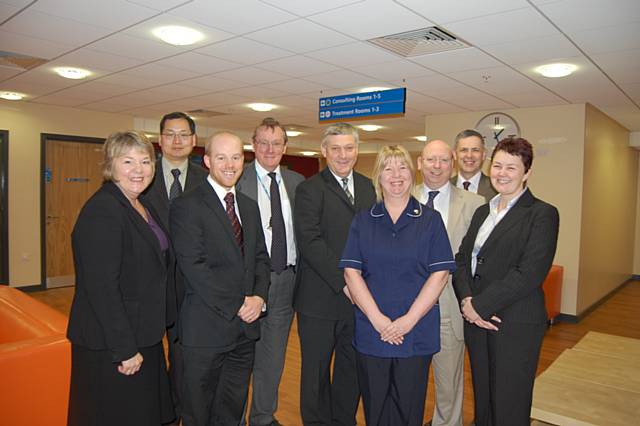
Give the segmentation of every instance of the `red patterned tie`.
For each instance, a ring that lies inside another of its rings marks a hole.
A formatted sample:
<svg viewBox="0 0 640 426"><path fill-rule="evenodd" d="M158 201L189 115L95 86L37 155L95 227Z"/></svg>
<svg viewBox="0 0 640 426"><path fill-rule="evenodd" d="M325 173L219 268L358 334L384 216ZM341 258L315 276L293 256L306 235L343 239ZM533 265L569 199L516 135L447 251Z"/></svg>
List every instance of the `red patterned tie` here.
<svg viewBox="0 0 640 426"><path fill-rule="evenodd" d="M236 214L234 204L234 194L231 192L229 192L225 195L224 200L226 204L226 212L230 220L232 228L234 233L234 237L241 250L241 251L244 256L243 243L243 234L241 225L239 220Z"/></svg>

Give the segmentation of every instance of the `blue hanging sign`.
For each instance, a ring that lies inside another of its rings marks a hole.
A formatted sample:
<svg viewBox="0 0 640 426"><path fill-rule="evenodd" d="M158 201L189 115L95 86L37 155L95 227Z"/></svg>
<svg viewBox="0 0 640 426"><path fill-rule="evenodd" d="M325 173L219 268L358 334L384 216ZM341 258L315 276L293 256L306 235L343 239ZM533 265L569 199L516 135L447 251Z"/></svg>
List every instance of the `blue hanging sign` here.
<svg viewBox="0 0 640 426"><path fill-rule="evenodd" d="M365 119L370 117L374 117L378 118L403 115L405 112L406 92L406 88L400 88L381 91L343 95L323 98L319 100L319 122Z"/></svg>

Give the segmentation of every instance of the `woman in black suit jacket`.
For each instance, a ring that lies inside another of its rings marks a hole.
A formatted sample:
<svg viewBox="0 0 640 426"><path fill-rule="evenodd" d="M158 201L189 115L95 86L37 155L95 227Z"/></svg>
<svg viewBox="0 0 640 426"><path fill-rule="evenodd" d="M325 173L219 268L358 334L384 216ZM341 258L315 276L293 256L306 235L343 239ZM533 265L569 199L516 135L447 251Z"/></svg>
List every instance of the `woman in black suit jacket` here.
<svg viewBox="0 0 640 426"><path fill-rule="evenodd" d="M475 212L471 224L456 256L457 268L453 282L466 323L464 332L470 358L475 399L475 422L476 426L529 425L533 384L547 319L542 284L549 270L555 254L560 216L556 208L534 197L526 185L533 157L532 145L522 138L510 138L500 141L493 152L490 173L491 181L498 194Z"/></svg>
<svg viewBox="0 0 640 426"><path fill-rule="evenodd" d="M103 172L105 183L87 202L81 210L72 234L76 281L76 287L69 320L68 337L72 343L72 366L68 425L157 425L171 421L174 417L162 344L166 323L166 297L170 249L166 231L161 228L160 220L137 198L152 181L154 169L154 149L144 136L133 131L112 134L105 142Z"/></svg>

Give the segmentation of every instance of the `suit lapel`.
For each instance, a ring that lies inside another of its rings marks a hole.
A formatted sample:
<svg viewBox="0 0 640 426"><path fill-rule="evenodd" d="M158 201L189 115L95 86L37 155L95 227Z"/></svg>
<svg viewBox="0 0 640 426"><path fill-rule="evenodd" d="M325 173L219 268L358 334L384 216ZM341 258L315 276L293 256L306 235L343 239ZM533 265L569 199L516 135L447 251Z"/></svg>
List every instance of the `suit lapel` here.
<svg viewBox="0 0 640 426"><path fill-rule="evenodd" d="M336 194L350 209L355 211L355 207L348 199L345 192L339 185L336 179L327 166L321 173L321 175L326 184L328 188ZM354 199L357 204L358 201L358 188L354 177L354 190L355 194Z"/></svg>
<svg viewBox="0 0 640 426"><path fill-rule="evenodd" d="M281 166L281 173L286 192L290 202L292 211L295 203L295 190L292 183L290 178L289 171L285 169Z"/></svg>
<svg viewBox="0 0 640 426"><path fill-rule="evenodd" d="M244 168L243 173L240 179L236 185L236 189L242 192L246 195L253 200L257 202L258 198L258 192L257 175L255 167L255 160L250 163Z"/></svg>
<svg viewBox="0 0 640 426"><path fill-rule="evenodd" d="M499 223L495 227L483 245L479 253L483 253L490 248L493 243L501 238L515 225L521 222L522 218L527 215L529 207L533 204L534 199L529 190L527 189L516 203L507 213Z"/></svg>
<svg viewBox="0 0 640 426"><path fill-rule="evenodd" d="M186 178L184 192L189 191L197 187L202 182L200 170L199 171L197 166L190 161L188 161L187 174Z"/></svg>
<svg viewBox="0 0 640 426"><path fill-rule="evenodd" d="M213 212L216 218L220 223L225 232L235 248L235 251L238 256L243 257L236 242L230 220L215 191L208 181L206 181L198 187L201 189L203 203Z"/></svg>
<svg viewBox="0 0 640 426"><path fill-rule="evenodd" d="M451 236L454 230L457 230L458 222L463 219L462 216L463 201L462 198L456 189L451 184L450 189L450 197L448 214L447 223L447 230L449 235L449 239L452 240Z"/></svg>

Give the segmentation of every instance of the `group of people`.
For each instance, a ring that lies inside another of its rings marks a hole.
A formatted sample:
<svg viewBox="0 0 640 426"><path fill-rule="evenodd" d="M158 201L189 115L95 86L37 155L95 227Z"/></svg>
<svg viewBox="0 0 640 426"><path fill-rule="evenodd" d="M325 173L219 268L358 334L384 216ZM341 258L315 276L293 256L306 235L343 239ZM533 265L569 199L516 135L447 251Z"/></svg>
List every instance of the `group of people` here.
<svg viewBox="0 0 640 426"><path fill-rule="evenodd" d="M379 151L371 180L353 169L358 157L359 134L353 126L342 122L325 128L320 147L327 167L308 179L280 164L289 143L284 126L268 117L255 128L252 138L255 160L245 165L242 139L230 132L217 132L206 140L204 162L209 171L188 161L196 141L195 123L188 115L178 112L164 116L160 124L161 158L156 161L153 146L139 132L115 132L104 142L103 185L82 208L72 235L77 284L67 332L73 348L68 425L251 425L280 425L275 416L289 333L295 311L301 352L300 412L304 425L356 425L356 411L361 396L367 425L422 425L429 369L433 365L436 401L431 425L462 425L464 343L471 359L476 426L528 425L534 377L546 321L542 283L554 258L558 229L558 210L534 197L527 186L533 155L531 144L519 137L501 140L492 153L489 177L481 172L486 154L482 135L470 129L457 135L454 148L439 140L427 142L416 164L403 146L386 146ZM162 341L166 334L168 343L168 371ZM423 184L415 185L415 165L421 173ZM252 384L251 405L247 404L250 380ZM450 177L457 161L458 176Z"/></svg>

